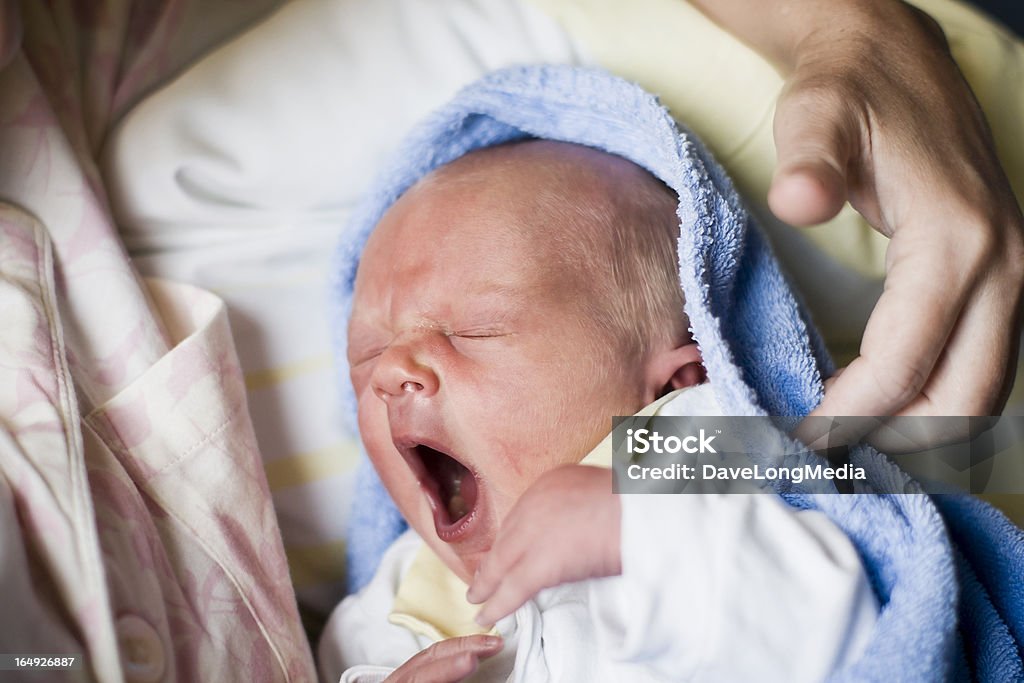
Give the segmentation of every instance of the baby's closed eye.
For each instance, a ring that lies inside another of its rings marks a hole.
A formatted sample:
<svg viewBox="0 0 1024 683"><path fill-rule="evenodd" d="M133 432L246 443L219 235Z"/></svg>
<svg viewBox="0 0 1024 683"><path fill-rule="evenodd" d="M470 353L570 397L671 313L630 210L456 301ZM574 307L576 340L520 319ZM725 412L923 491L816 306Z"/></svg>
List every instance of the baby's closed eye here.
<svg viewBox="0 0 1024 683"><path fill-rule="evenodd" d="M456 331L449 334L451 336L466 339L486 339L507 336L511 333L498 330L466 330L464 331Z"/></svg>
<svg viewBox="0 0 1024 683"><path fill-rule="evenodd" d="M384 349L380 348L366 351L360 351L349 355L349 364L350 368L354 368L366 365L368 363L377 359L382 354Z"/></svg>
<svg viewBox="0 0 1024 683"><path fill-rule="evenodd" d="M354 317L350 322L347 339L347 346L346 353L349 367L353 368L373 360L380 356L387 348L390 343L392 336L389 331L379 324L369 323Z"/></svg>
<svg viewBox="0 0 1024 683"><path fill-rule="evenodd" d="M388 343L379 337L350 337L347 350L347 359L350 368L354 368L367 363L376 359L386 350Z"/></svg>
<svg viewBox="0 0 1024 683"><path fill-rule="evenodd" d="M507 346L503 343L514 336L510 330L504 328L482 327L480 328L466 328L458 329L448 334L449 340L453 348L458 352L474 356L478 354L488 354L490 350L496 351Z"/></svg>

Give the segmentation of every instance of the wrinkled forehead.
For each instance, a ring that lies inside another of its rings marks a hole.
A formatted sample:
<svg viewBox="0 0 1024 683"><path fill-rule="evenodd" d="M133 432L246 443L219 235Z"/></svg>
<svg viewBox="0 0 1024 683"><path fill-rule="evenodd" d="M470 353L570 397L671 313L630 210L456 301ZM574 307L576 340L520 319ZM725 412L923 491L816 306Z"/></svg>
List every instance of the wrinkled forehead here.
<svg viewBox="0 0 1024 683"><path fill-rule="evenodd" d="M654 179L648 172L620 157L585 146L548 140L529 140L504 144L475 150L430 173L416 184L415 188L423 189L439 186L464 186L483 193L493 201L502 198L521 213L532 208L540 214L558 201L579 203L609 201L631 186Z"/></svg>
<svg viewBox="0 0 1024 683"><path fill-rule="evenodd" d="M535 219L523 211L520 202L507 202L504 188L490 184L480 186L464 184L418 187L406 194L388 210L374 231L364 250L357 272L353 304L355 313L367 306L388 305L392 297L415 298L438 310L481 297L496 301L528 297L540 297L564 287L564 275L548 241L533 239Z"/></svg>
<svg viewBox="0 0 1024 683"><path fill-rule="evenodd" d="M492 247L510 247L514 237L533 241L534 257L542 257L545 246L555 247L547 256L556 256L566 244L594 243L610 240L609 223L633 213L640 196L666 189L645 170L620 157L579 145L545 140L530 140L475 150L426 175L389 208L374 232L381 235L376 242L393 241L395 231L411 244L426 243L434 244L446 240L479 240L492 243Z"/></svg>
<svg viewBox="0 0 1024 683"><path fill-rule="evenodd" d="M382 268L394 273L407 269L437 269L466 271L472 269L522 271L522 265L545 260L544 242L533 244L528 237L542 220L508 185L481 176L472 182L446 182L429 178L412 188L387 210L369 238L360 261L357 282L364 273Z"/></svg>
<svg viewBox="0 0 1024 683"><path fill-rule="evenodd" d="M593 184L588 174L572 172L579 167L535 149L512 150L499 147L473 152L427 175L400 197L385 213L371 235L362 255L359 270L363 271L390 264L391 271L404 261L415 261L424 267L506 267L519 271L530 265L540 267L553 265L559 249L578 227L573 215L580 207L594 205ZM554 144L536 142L529 147ZM570 149L576 145L559 145Z"/></svg>

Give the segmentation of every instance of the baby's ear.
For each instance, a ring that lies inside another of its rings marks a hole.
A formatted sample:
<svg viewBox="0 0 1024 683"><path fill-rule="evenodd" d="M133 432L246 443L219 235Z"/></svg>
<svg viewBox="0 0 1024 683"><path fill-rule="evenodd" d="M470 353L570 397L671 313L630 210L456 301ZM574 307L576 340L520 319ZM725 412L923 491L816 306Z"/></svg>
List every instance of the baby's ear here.
<svg viewBox="0 0 1024 683"><path fill-rule="evenodd" d="M702 363L702 358L697 344L690 340L680 345L655 352L648 365L648 380L647 385L650 402L672 391L703 383L706 379L706 371Z"/></svg>

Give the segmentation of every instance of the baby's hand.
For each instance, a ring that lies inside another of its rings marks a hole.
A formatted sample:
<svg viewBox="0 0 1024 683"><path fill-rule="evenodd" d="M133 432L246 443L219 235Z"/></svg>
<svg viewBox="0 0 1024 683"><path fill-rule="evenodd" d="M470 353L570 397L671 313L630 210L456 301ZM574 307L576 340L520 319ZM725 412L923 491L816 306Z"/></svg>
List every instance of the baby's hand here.
<svg viewBox="0 0 1024 683"><path fill-rule="evenodd" d="M612 491L612 470L571 464L545 473L523 495L511 510L498 533L493 546L480 565L467 594L469 602L484 604L476 619L482 625L489 625L512 612L543 589L563 583L621 574L620 535L621 504Z"/></svg>
<svg viewBox="0 0 1024 683"><path fill-rule="evenodd" d="M462 680L476 671L480 658L492 656L501 650L502 640L499 636L479 635L472 635L439 641L415 655L388 676L384 683L454 683Z"/></svg>

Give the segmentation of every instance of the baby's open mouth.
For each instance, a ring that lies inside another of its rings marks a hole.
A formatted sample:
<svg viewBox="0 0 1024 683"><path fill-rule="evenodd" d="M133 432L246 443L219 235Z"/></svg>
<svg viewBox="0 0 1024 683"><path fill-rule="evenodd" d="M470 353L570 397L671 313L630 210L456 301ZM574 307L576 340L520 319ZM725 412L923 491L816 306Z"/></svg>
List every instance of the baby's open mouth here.
<svg viewBox="0 0 1024 683"><path fill-rule="evenodd" d="M433 512L436 530L442 541L451 542L461 537L473 519L478 497L478 489L476 477L472 471L455 458L438 448L421 443L416 443L399 449L410 465L429 501Z"/></svg>

